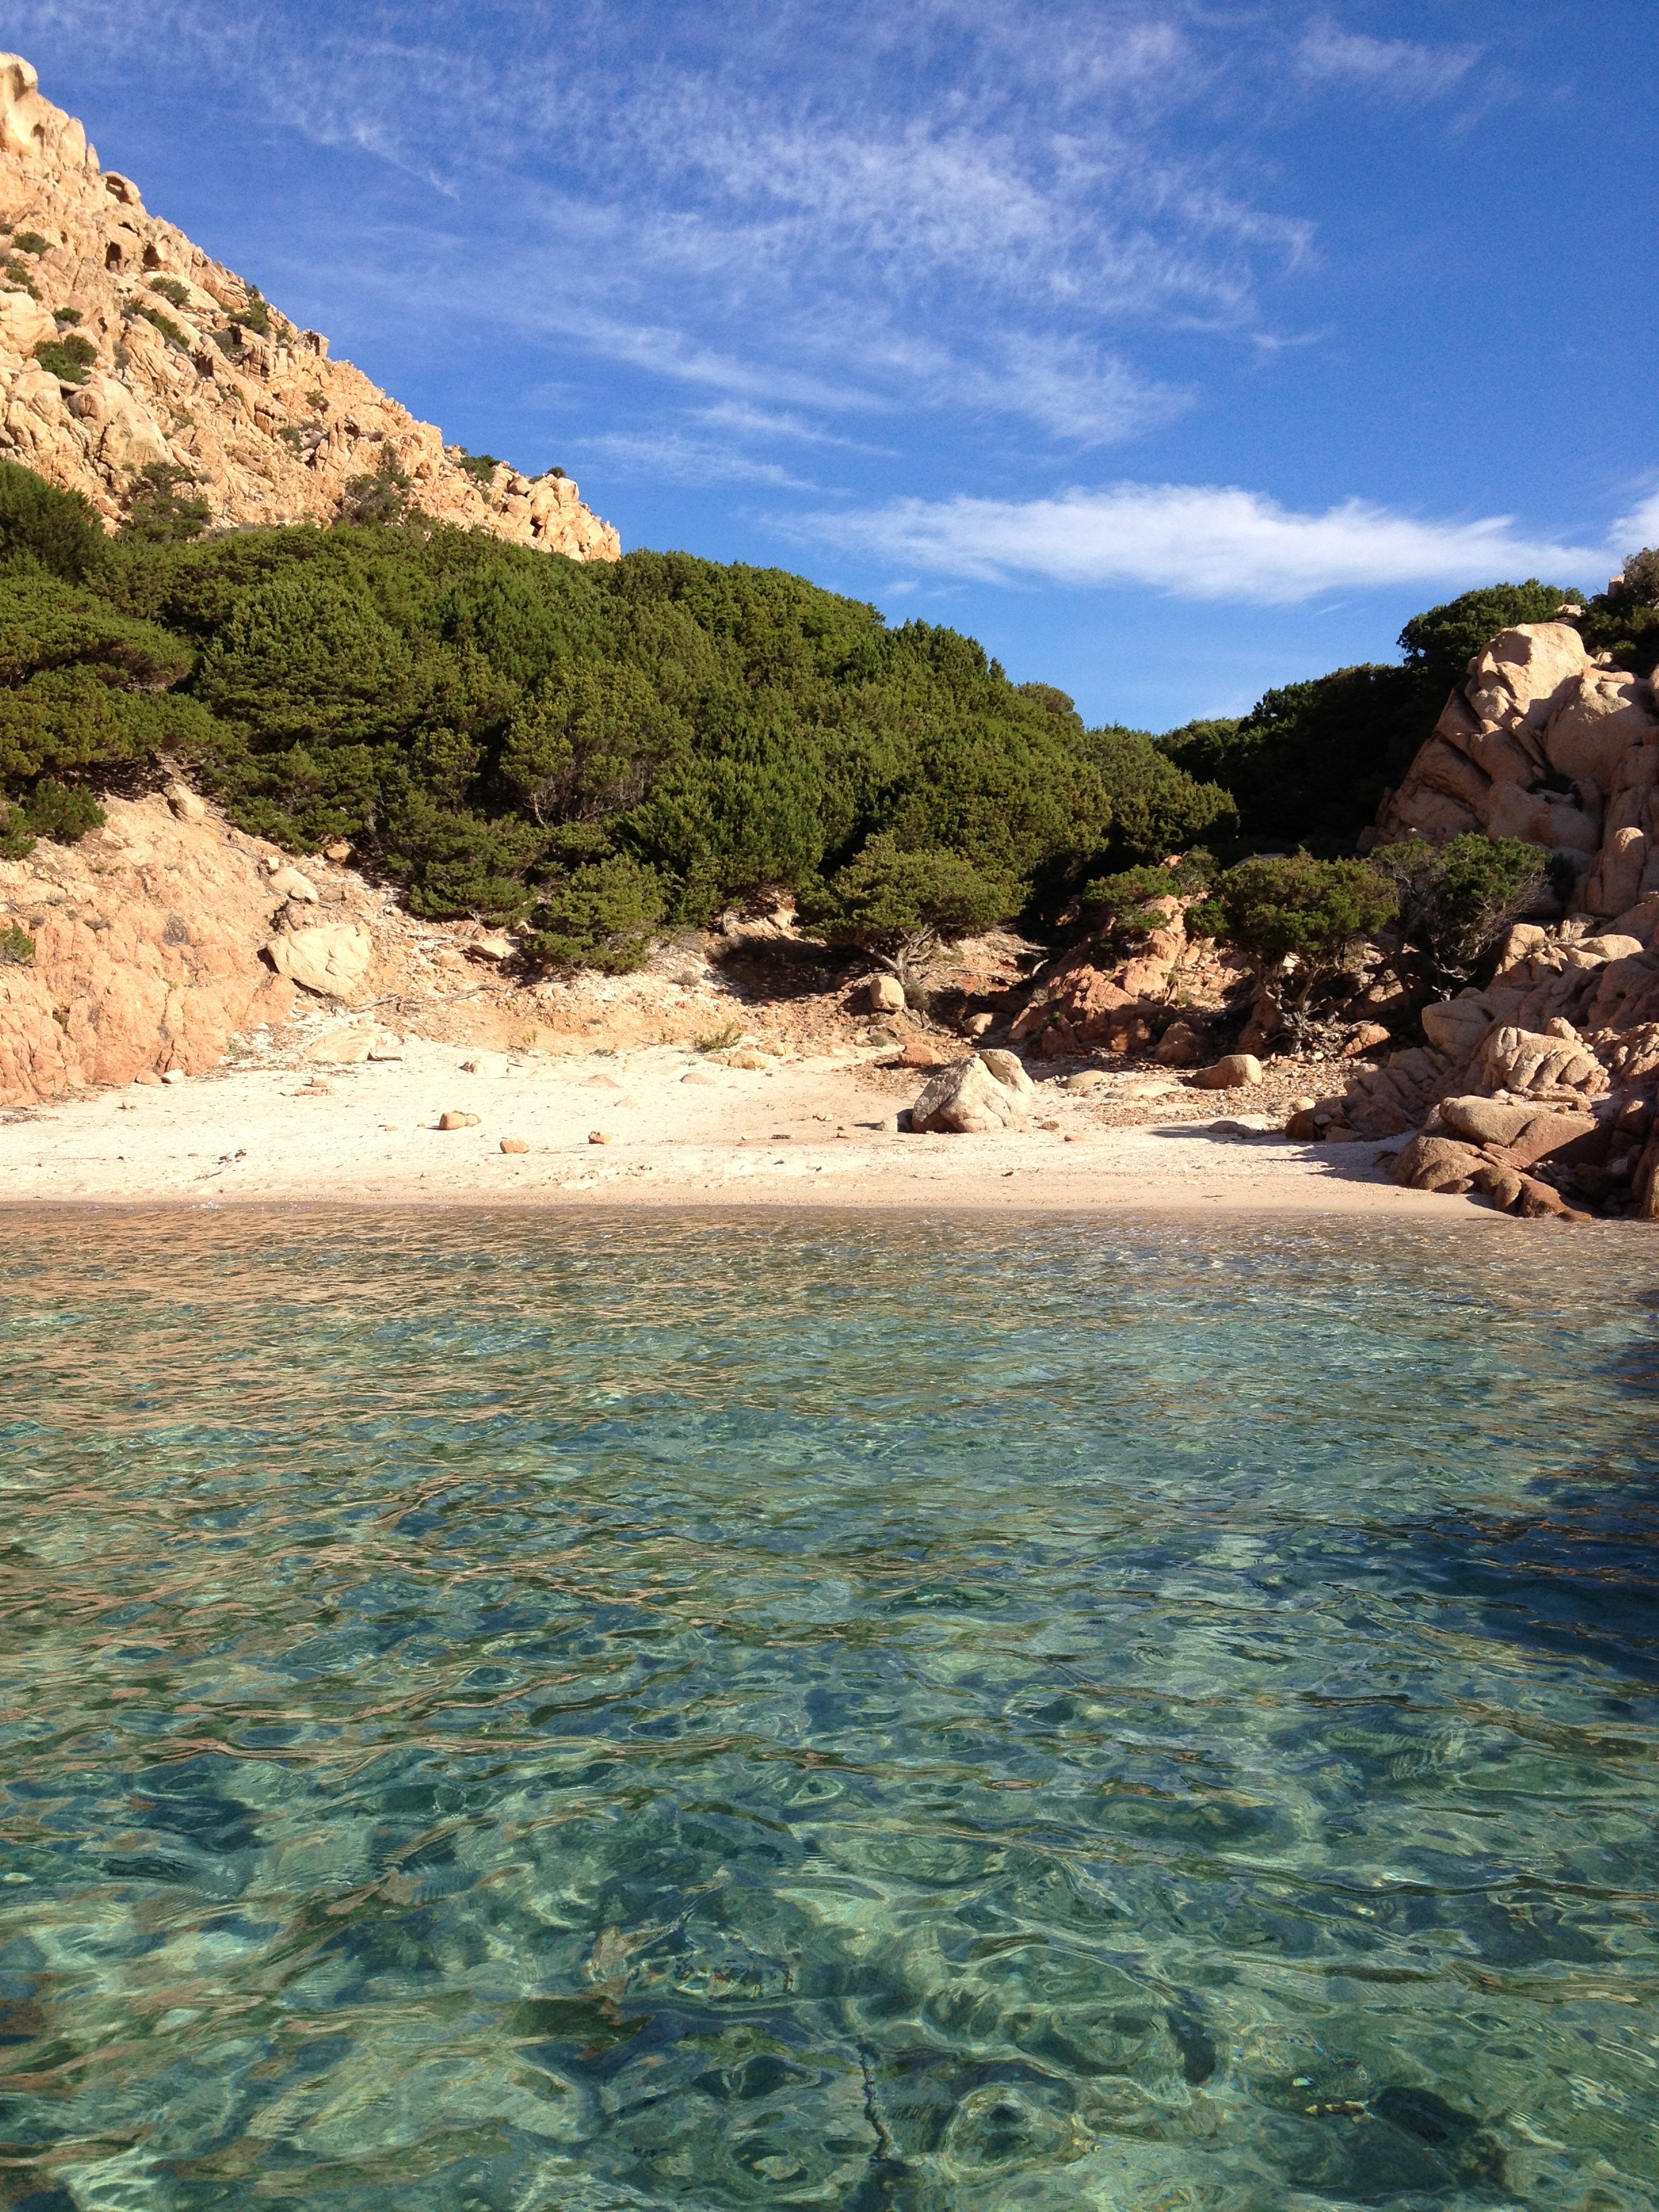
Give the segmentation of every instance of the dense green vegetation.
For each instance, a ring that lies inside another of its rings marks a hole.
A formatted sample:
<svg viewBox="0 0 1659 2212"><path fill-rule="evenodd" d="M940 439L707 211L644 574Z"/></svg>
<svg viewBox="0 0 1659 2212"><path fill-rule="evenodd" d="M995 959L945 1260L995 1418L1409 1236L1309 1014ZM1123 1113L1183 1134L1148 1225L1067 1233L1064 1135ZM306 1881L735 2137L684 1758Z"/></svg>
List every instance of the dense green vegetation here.
<svg viewBox="0 0 1659 2212"><path fill-rule="evenodd" d="M183 762L241 825L301 852L342 839L427 915L527 922L532 951L550 963L635 964L655 933L782 890L828 937L904 963L931 940L1016 914L1041 925L1071 916L1127 944L1149 894L1215 881L1231 927L1268 940L1267 904L1291 916L1285 951L1311 973L1315 940L1381 894L1417 902L1419 951L1443 971L1468 962L1470 933L1525 887L1484 880L1425 894L1401 864L1349 878L1345 859L1474 653L1504 624L1553 615L1564 594L1537 581L1468 593L1406 625L1400 665L1353 668L1267 693L1249 714L1168 733L1086 728L1066 695L1041 683L1014 686L970 638L917 622L890 629L876 611L781 572L644 551L589 567L439 525L408 509L410 485L393 468L356 480L343 525L202 534L208 512L183 470L157 465L135 482L122 532L110 540L86 502L0 464L0 847L15 854L36 835L75 836L97 818L96 796ZM1586 629L1633 665L1659 650L1659 556L1642 554L1587 611ZM1216 870L1269 846L1305 848L1294 883ZM1177 851L1192 855L1177 879L1149 866ZM1340 864L1336 876L1307 874L1308 854ZM260 327L258 297L230 329Z"/></svg>
<svg viewBox="0 0 1659 2212"><path fill-rule="evenodd" d="M922 927L948 927L965 872L994 887L998 911L1056 912L1086 874L1178 848L1232 813L1225 793L1195 784L1140 732L1085 730L1067 698L1045 686L1015 688L969 638L918 623L890 630L876 611L782 573L647 552L586 567L421 519L199 536L199 511L167 471L141 485L123 536L106 542L88 509L16 469L2 469L0 495L0 787L23 813L40 778L108 782L159 754L191 760L238 823L302 851L337 838L402 884L417 912L529 921L543 957L628 965L658 926L692 923L768 890L859 891L859 860L875 841L957 889ZM400 513L403 487L392 473L356 486L357 512Z"/></svg>
<svg viewBox="0 0 1659 2212"><path fill-rule="evenodd" d="M1158 739L1163 753L1195 778L1211 780L1228 789L1237 805L1241 837L1252 845L1304 846L1329 856L1351 851L1357 836L1375 817L1385 790L1398 784L1474 654L1506 626L1549 619L1573 594L1535 580L1474 591L1411 620L1399 635L1404 665L1363 665L1268 691L1243 719L1194 722Z"/></svg>

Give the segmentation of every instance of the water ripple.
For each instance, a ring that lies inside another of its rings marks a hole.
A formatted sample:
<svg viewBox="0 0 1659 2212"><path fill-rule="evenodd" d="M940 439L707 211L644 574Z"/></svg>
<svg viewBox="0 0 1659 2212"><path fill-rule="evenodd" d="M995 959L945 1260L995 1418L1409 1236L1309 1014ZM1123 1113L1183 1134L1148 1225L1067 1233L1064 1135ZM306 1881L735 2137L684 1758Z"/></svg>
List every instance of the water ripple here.
<svg viewBox="0 0 1659 2212"><path fill-rule="evenodd" d="M1655 1352L1659 1261L1618 1231L1473 1237L1304 1225L447 1217L13 1215L0 1274L0 2201L33 2212L199 2212L272 2200L356 2212L578 2212L781 2205L962 2212L1087 2206L1273 2212L1343 2203L1636 2212L1659 2192Z"/></svg>

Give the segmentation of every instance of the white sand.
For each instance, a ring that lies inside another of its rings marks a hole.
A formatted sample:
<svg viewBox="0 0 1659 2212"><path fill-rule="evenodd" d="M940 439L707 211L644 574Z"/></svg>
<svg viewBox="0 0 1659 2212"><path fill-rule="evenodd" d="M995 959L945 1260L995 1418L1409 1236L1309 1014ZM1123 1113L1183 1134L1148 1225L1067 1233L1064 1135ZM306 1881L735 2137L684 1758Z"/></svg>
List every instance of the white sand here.
<svg viewBox="0 0 1659 2212"><path fill-rule="evenodd" d="M1302 1146L1275 1136L1216 1134L1206 1121L1108 1128L1088 1099L1042 1082L1027 1132L968 1137L900 1134L895 1116L919 1092L926 1076L825 1060L788 1062L764 1071L729 1068L672 1045L556 1060L529 1054L501 1074L461 1073L470 1048L410 1040L402 1060L316 1070L327 1094L305 1095L312 1071L291 1066L226 1070L185 1082L94 1093L0 1121L0 1194L8 1203L258 1203L720 1205L942 1209L1262 1211L1497 1219L1466 1200L1403 1191L1389 1181L1387 1156L1376 1145ZM478 1114L478 1127L444 1133L434 1126L446 1109ZM1217 1095L1214 1118L1248 1114L1249 1093ZM503 1154L502 1138L525 1140L527 1152Z"/></svg>

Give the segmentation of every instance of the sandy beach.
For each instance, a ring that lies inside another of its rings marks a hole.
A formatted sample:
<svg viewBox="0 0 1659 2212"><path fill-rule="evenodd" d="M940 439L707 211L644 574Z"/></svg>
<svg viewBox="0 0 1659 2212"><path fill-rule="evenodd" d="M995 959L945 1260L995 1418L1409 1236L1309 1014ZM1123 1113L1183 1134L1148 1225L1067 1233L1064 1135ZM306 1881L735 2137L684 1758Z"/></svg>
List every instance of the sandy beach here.
<svg viewBox="0 0 1659 2212"><path fill-rule="evenodd" d="M1391 1146L1291 1144L1278 1133L1275 1115L1250 1112L1250 1094L1169 1093L1148 1101L1144 1121L1121 1126L1127 1078L1085 1094L1040 1078L1025 1130L981 1136L911 1134L899 1122L926 1077L876 1063L880 1054L782 1060L762 1067L733 1066L672 1044L571 1057L496 1054L410 1038L398 1058L321 1066L289 1049L270 1065L232 1064L207 1076L85 1093L64 1103L10 1112L0 1123L0 1191L9 1204L300 1203L714 1205L944 1209L1261 1211L1495 1219L1467 1200L1401 1190L1389 1178ZM477 1115L475 1124L441 1130L444 1114Z"/></svg>

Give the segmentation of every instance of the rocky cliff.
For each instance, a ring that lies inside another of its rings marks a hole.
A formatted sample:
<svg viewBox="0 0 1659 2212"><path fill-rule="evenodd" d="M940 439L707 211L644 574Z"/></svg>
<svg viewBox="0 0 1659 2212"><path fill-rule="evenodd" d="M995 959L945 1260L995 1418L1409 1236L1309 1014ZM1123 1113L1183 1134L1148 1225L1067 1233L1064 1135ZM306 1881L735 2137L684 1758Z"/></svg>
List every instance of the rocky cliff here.
<svg viewBox="0 0 1659 2212"><path fill-rule="evenodd" d="M327 338L295 326L233 271L211 259L172 224L146 213L136 184L101 167L81 125L41 96L34 68L15 54L0 60L0 453L85 496L114 528L148 467L179 470L217 527L337 519L353 479L398 472L418 508L444 521L580 560L619 558L617 533L588 511L570 478L550 475L528 479L503 465L475 472L435 427L417 421L348 362L330 361Z"/></svg>
<svg viewBox="0 0 1659 2212"><path fill-rule="evenodd" d="M1528 841L1565 855L1577 883L1568 902L1571 910L1604 919L1620 916L1659 889L1659 724L1651 683L1590 656L1571 621L1559 620L1505 629L1474 658L1397 791L1385 800L1376 830L1382 842L1419 836L1438 842L1466 831Z"/></svg>

